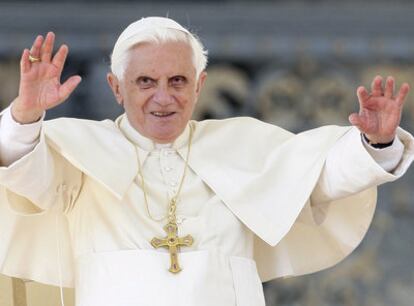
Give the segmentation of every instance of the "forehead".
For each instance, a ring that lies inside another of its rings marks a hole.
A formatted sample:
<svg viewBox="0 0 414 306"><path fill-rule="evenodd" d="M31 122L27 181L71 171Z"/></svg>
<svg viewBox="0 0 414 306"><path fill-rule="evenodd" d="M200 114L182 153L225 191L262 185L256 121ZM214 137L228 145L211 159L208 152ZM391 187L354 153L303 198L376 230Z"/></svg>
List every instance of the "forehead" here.
<svg viewBox="0 0 414 306"><path fill-rule="evenodd" d="M189 44L181 41L173 41L171 42L156 43L151 42L138 44L129 51L129 56L128 65L126 71L126 77L130 76L134 77L138 74L146 74L150 76L159 77L164 75L168 75L170 76L179 74L190 75L196 72L193 59L193 53Z"/></svg>

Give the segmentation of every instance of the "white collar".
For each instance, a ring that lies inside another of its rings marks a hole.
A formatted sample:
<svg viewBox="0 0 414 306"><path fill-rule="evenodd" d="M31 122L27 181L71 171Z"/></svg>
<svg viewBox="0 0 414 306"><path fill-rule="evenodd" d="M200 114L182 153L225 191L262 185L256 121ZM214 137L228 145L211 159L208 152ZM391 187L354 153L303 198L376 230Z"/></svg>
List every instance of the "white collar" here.
<svg viewBox="0 0 414 306"><path fill-rule="evenodd" d="M182 133L177 137L173 143L162 144L154 142L154 141L140 134L130 123L125 113L116 120L117 124L121 131L125 134L127 138L140 148L145 151L149 152L153 151L167 148L171 148L175 150L179 150L180 149L188 144L188 138L190 130L189 123L186 127Z"/></svg>

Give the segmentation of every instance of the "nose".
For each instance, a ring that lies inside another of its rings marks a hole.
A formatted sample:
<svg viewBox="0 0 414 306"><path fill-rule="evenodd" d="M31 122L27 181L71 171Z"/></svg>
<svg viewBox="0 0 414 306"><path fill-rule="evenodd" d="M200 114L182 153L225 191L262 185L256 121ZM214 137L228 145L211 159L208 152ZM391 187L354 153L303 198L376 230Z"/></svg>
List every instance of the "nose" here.
<svg viewBox="0 0 414 306"><path fill-rule="evenodd" d="M162 86L161 86L159 87L158 87L153 97L154 102L155 102L160 105L165 106L173 103L174 99L170 92L167 90L169 89Z"/></svg>

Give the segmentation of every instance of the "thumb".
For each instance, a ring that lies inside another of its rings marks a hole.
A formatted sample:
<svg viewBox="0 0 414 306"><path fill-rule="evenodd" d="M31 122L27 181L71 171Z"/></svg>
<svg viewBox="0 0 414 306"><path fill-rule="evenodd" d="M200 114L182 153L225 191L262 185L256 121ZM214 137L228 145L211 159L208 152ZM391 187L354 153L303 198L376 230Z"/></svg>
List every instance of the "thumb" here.
<svg viewBox="0 0 414 306"><path fill-rule="evenodd" d="M70 95L75 89L78 86L82 79L79 75L78 75L70 77L65 83L64 83L60 86L59 91L59 101L62 102L67 99Z"/></svg>
<svg viewBox="0 0 414 306"><path fill-rule="evenodd" d="M359 114L355 113L353 113L349 115L348 119L351 124L356 127L362 132L363 132L363 127L364 123L362 119L360 118Z"/></svg>

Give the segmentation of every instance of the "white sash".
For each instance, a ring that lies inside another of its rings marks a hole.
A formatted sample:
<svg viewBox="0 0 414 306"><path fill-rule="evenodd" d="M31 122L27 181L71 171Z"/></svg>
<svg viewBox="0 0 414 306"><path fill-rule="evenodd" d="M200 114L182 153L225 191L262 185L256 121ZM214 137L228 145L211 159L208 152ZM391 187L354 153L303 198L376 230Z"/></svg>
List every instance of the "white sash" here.
<svg viewBox="0 0 414 306"><path fill-rule="evenodd" d="M168 271L170 260L169 253L150 250L126 250L120 251L93 253L80 256L76 261L76 306L183 306L264 306L265 304L262 285L257 272L255 263L252 259L225 255L215 251L205 251L183 252L179 254L179 263L183 270L177 274L173 274Z"/></svg>

